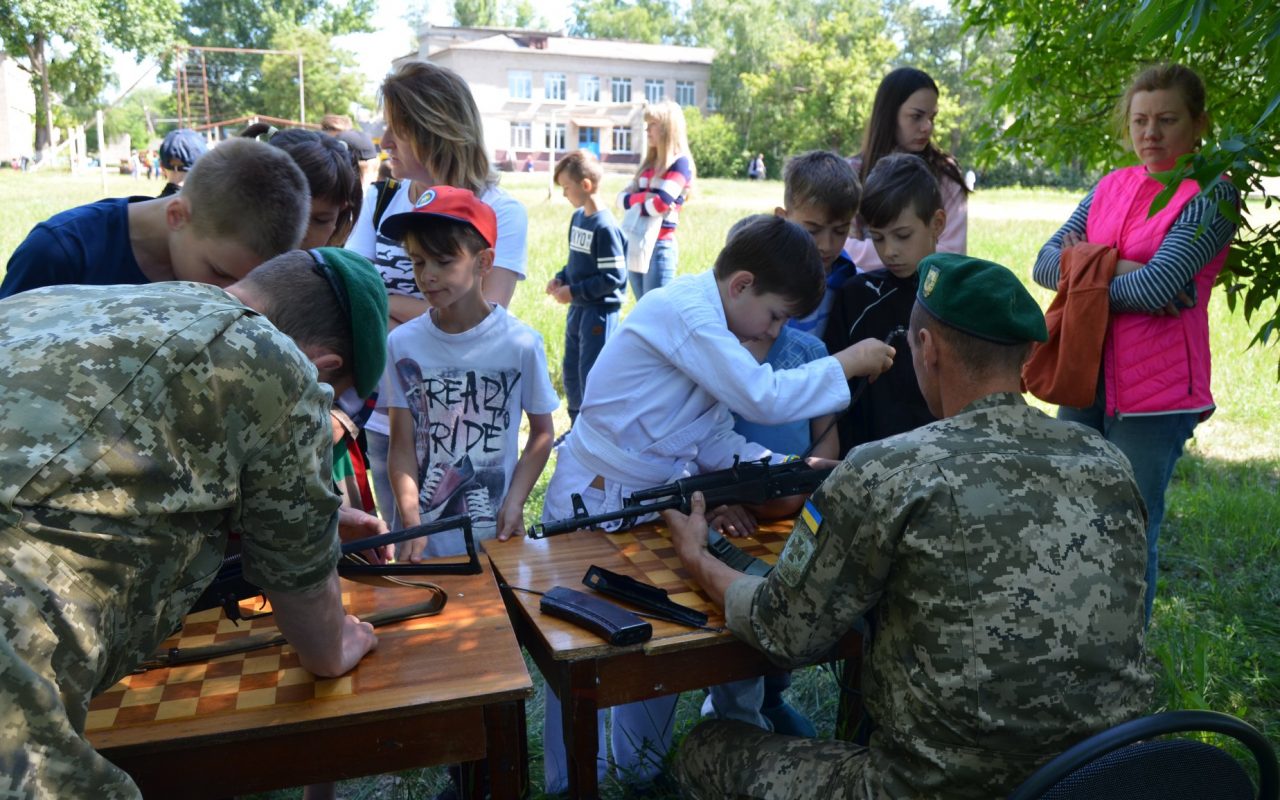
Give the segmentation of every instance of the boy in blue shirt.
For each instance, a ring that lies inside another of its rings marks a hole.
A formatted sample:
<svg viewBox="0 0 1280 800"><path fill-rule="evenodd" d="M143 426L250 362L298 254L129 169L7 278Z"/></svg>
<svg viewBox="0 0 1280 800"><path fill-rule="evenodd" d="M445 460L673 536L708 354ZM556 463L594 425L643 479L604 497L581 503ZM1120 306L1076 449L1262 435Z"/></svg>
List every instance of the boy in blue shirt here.
<svg viewBox="0 0 1280 800"><path fill-rule="evenodd" d="M818 306L808 314L790 319L788 326L822 339L824 334L834 295L856 272L856 267L843 251L843 246L858 210L862 192L856 174L847 161L830 151L811 151L792 157L784 167L784 206L776 209L775 214L801 226L813 237L825 270L827 287Z"/></svg>
<svg viewBox="0 0 1280 800"><path fill-rule="evenodd" d="M11 255L0 291L0 298L43 286L69 284L110 285L175 280L201 282L225 287L241 279L262 262L298 246L307 227L311 193L304 175L287 153L258 142L243 139L223 142L194 165L179 194L161 198L111 198L64 211L37 225Z"/></svg>
<svg viewBox="0 0 1280 800"><path fill-rule="evenodd" d="M926 163L918 155L893 154L878 161L868 176L860 213L884 267L854 276L836 294L824 342L833 350L865 338L882 339L896 328L908 326L918 283L918 263L933 252L947 221L939 184ZM895 435L935 421L921 394L910 359L898 359L890 370L867 388L838 421L840 456L858 445Z"/></svg>
<svg viewBox="0 0 1280 800"><path fill-rule="evenodd" d="M616 328L626 286L624 239L618 224L608 209L599 204L599 191L604 169L590 151L578 150L565 156L555 166L554 179L576 210L571 221L568 262L547 285L545 292L569 307L566 324L562 374L571 424L577 418L588 374L605 342Z"/></svg>

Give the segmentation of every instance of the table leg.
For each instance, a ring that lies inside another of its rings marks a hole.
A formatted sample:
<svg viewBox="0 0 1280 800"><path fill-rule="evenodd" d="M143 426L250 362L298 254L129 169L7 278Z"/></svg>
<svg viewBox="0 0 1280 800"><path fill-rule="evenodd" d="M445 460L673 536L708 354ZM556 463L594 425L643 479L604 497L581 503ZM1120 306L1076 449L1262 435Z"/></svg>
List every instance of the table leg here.
<svg viewBox="0 0 1280 800"><path fill-rule="evenodd" d="M493 800L517 800L528 795L529 786L526 724L524 702L520 701L492 705L485 707L486 748L490 790Z"/></svg>
<svg viewBox="0 0 1280 800"><path fill-rule="evenodd" d="M598 798L597 757L600 745L597 726L598 706L596 689L598 681L595 662L591 660L567 664L560 672L559 692L569 785L570 798Z"/></svg>

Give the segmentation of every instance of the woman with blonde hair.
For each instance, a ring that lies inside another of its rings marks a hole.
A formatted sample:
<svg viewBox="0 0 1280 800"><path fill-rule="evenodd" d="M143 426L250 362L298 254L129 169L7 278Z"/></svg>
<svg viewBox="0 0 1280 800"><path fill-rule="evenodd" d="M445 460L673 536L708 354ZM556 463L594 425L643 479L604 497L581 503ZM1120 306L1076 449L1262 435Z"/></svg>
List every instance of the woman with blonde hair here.
<svg viewBox="0 0 1280 800"><path fill-rule="evenodd" d="M381 224L398 213L410 211L429 186L444 185L468 189L494 210L498 221L493 268L482 284L485 298L490 302L507 307L518 281L524 278L527 259L527 212L521 204L499 187L484 147L482 122L472 94L465 80L449 69L426 62L407 62L385 79L380 91L386 127L380 144L387 153L393 179L373 184L369 189L346 247L370 259L381 273L389 296L390 329L427 312L428 304L415 283L412 262L398 241L381 233ZM386 470L389 424L385 411L373 411L365 424L377 498L392 529L399 527Z"/></svg>
<svg viewBox="0 0 1280 800"><path fill-rule="evenodd" d="M695 165L689 148L684 115L679 105L671 101L664 101L647 107L644 112L647 141L646 153L632 182L619 196L623 208L629 210L638 205L641 217L661 218L660 229L645 271L629 271L629 282L637 301L647 292L667 284L676 274L678 252L675 236L680 211L686 200L696 173ZM629 248L635 244L633 235Z"/></svg>

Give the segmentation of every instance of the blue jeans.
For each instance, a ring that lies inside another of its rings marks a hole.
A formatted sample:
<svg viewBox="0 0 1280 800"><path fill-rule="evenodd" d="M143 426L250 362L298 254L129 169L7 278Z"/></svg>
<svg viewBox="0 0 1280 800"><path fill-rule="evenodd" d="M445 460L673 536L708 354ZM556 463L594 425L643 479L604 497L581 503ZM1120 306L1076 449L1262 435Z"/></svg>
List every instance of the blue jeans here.
<svg viewBox="0 0 1280 800"><path fill-rule="evenodd" d="M389 436L366 429L366 441L368 446L369 468L372 479L372 485L379 514L391 531L399 530L401 526L397 508L390 484L388 466Z"/></svg>
<svg viewBox="0 0 1280 800"><path fill-rule="evenodd" d="M1156 588L1158 561L1158 538L1165 511L1165 493L1185 443L1192 435L1200 416L1199 412L1172 412L1147 416L1109 416L1105 414L1105 397L1100 385L1099 395L1092 406L1085 408L1059 407L1058 419L1083 424L1098 431L1109 441L1118 447L1130 461L1139 490L1148 511L1147 542L1147 564L1146 621L1150 622Z"/></svg>
<svg viewBox="0 0 1280 800"><path fill-rule="evenodd" d="M657 240L650 262L649 270L645 273L628 272L628 278L631 289L637 301L646 293L666 285L675 277L678 259L678 248L675 238Z"/></svg>
<svg viewBox="0 0 1280 800"><path fill-rule="evenodd" d="M571 425L576 419L581 405L587 377L607 339L614 333L618 325L619 309L612 306L588 306L570 305L567 315L563 365L563 379Z"/></svg>

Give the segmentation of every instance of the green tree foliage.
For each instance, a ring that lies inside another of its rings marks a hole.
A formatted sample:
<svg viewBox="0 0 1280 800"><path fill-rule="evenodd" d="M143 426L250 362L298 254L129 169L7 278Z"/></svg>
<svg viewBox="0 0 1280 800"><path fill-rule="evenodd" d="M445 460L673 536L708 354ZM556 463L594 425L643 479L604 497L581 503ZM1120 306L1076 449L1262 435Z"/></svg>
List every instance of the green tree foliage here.
<svg viewBox="0 0 1280 800"><path fill-rule="evenodd" d="M496 0L454 0L454 17L457 25L464 27L479 27L496 25L498 21L498 5Z"/></svg>
<svg viewBox="0 0 1280 800"><path fill-rule="evenodd" d="M613 39L651 43L666 43L687 44L692 42L692 37L677 0L576 0L573 7L574 21L570 28L570 34L578 37Z"/></svg>
<svg viewBox="0 0 1280 800"><path fill-rule="evenodd" d="M290 48L327 50L342 63L349 63L350 53L336 53L330 38L347 33L371 31L370 21L375 9L375 0L276 0L268 4L254 0L222 0L216 3L199 0L186 0L182 8L182 22L187 43L194 45L260 49L280 49L275 44L292 41ZM297 115L296 57L292 75L267 56L210 52L205 54L204 70L207 75L211 115L215 120L230 118L254 112L292 118ZM343 110L359 98L357 81L355 93L341 101L325 100ZM323 45L298 33L304 29L317 31L326 39ZM305 83L324 83L324 75L312 78L308 67L304 72Z"/></svg>
<svg viewBox="0 0 1280 800"><path fill-rule="evenodd" d="M271 49L300 50L303 55L303 78L307 121L315 123L326 113L348 114L353 103L369 106L373 104L372 99L363 97L363 77L357 67L354 55L350 52L332 47L329 35L315 28L287 24L280 27L271 41ZM299 97L297 57L290 55L266 55L262 63L262 83L259 95L262 112L292 118L296 117Z"/></svg>
<svg viewBox="0 0 1280 800"><path fill-rule="evenodd" d="M741 148L741 141L733 127L723 115L713 114L704 117L696 107L683 108L690 147L695 156L699 177L740 177L746 174L747 159Z"/></svg>
<svg viewBox="0 0 1280 800"><path fill-rule="evenodd" d="M104 111L104 136L109 142L124 134L128 134L134 148L145 149L155 144L174 126L170 123L162 123L157 120L170 119L173 115L173 94L160 86L142 88L132 91L119 102ZM95 129L91 126L87 131L91 147L98 148ZM92 111L86 110L85 117Z"/></svg>
<svg viewBox="0 0 1280 800"><path fill-rule="evenodd" d="M170 43L172 21L179 11L174 0L6 0L0 6L0 44L30 76L38 100L36 150L42 150L50 141L56 113L54 99L73 105L85 103L98 96L110 83L110 59L105 49L106 44L141 57L158 53Z"/></svg>
<svg viewBox="0 0 1280 800"><path fill-rule="evenodd" d="M1232 309L1240 308L1256 330L1254 343L1265 343L1280 332L1280 309L1274 301L1280 294L1280 221L1248 225L1250 206L1272 206L1259 178L1280 173L1280 113L1280 5L1271 0L1171 0L1161 3L1079 3L1072 0L1048 0L1032 5L1010 0L960 0L959 8L971 29L983 35L1004 31L1012 36L1015 58L997 80L987 102L991 120L984 131L987 147L1065 163L1075 161L1104 170L1132 161L1116 123L1116 106L1134 73L1150 62L1181 62L1196 69L1206 81L1214 129L1202 149L1182 159L1168 177L1170 186L1188 178L1205 187L1222 175L1254 196L1245 203L1244 225L1221 277Z"/></svg>

